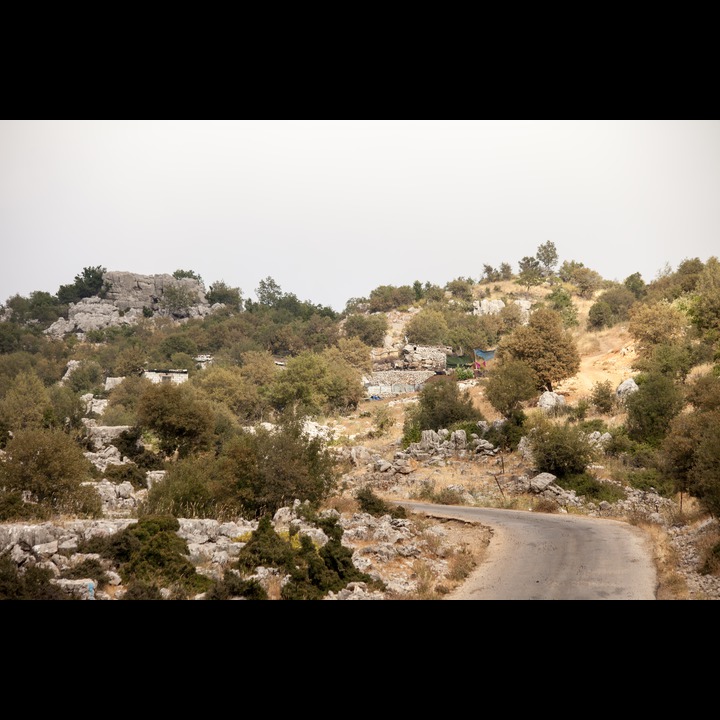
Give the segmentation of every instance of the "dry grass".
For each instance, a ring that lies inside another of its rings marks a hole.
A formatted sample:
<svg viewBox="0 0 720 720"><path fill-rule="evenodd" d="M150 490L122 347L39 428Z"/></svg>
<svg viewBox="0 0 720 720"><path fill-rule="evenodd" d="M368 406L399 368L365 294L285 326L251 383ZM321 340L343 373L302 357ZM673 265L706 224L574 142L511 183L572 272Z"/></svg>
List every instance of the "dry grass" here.
<svg viewBox="0 0 720 720"><path fill-rule="evenodd" d="M677 570L679 560L677 552L672 546L664 528L653 523L644 523L638 525L647 535L652 546L657 575L658 587L656 596L658 600L678 600L689 599L689 592L685 579Z"/></svg>
<svg viewBox="0 0 720 720"><path fill-rule="evenodd" d="M454 582L461 582L467 578L477 565L477 563L471 552L463 548L454 553L450 559L447 575L448 579Z"/></svg>
<svg viewBox="0 0 720 720"><path fill-rule="evenodd" d="M438 576L426 561L417 558L413 563L413 568L412 579L416 582L415 599L425 600L438 599L434 589Z"/></svg>

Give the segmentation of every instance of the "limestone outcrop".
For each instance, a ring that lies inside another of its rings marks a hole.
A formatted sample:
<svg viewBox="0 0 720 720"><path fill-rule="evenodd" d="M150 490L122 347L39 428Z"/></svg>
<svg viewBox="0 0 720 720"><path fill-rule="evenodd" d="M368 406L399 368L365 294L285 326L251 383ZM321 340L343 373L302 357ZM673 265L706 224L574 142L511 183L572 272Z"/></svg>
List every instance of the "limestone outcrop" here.
<svg viewBox="0 0 720 720"><path fill-rule="evenodd" d="M156 310L160 310L166 291L170 288L183 293L196 300L191 305L198 306L205 306L209 304L206 298L204 286L200 281L190 278L175 279L171 274L142 275L121 271L108 271L103 276L104 283L109 286L105 298L120 311L136 310L142 311L147 307Z"/></svg>
<svg viewBox="0 0 720 720"><path fill-rule="evenodd" d="M121 271L110 271L102 275L106 289L103 297L89 297L70 304L67 319L61 317L45 331L49 336L61 338L68 333L85 333L110 327L137 323L142 317L168 316L178 320L204 317L225 306L221 304L209 305L202 282L191 278L176 278L169 274L143 275Z"/></svg>

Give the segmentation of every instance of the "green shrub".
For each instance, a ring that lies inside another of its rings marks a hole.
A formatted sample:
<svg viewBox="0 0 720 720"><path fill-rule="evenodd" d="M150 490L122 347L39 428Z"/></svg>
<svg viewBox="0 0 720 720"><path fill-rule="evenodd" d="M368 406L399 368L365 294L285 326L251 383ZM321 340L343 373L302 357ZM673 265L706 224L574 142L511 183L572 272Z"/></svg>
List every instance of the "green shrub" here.
<svg viewBox="0 0 720 720"><path fill-rule="evenodd" d="M257 518L266 513L274 514L278 509L297 499L303 502L307 501L316 506L330 494L337 484L336 461L321 436L309 438L296 418L284 418L276 426L273 433L259 427L254 434L246 433L231 439L222 450L219 459L224 469L222 497L227 504L236 504L242 507L245 514Z"/></svg>
<svg viewBox="0 0 720 720"><path fill-rule="evenodd" d="M601 482L588 473L579 473L575 474L569 474L562 477L558 477L556 481L559 486L568 491L573 490L579 496L583 496L588 500L597 503L604 501L614 503L627 498L626 494L621 487L613 484Z"/></svg>
<svg viewBox="0 0 720 720"><path fill-rule="evenodd" d="M612 438L605 446L605 453L610 456L625 459L632 453L633 449L637 444L629 438L625 426L620 426L615 428L612 434Z"/></svg>
<svg viewBox="0 0 720 720"><path fill-rule="evenodd" d="M99 363L93 360L80 361L82 362L71 374L65 384L78 394L83 394L88 393L99 394L103 389L105 375L103 370Z"/></svg>
<svg viewBox="0 0 720 720"><path fill-rule="evenodd" d="M139 600L144 601L155 600L163 600L163 597L157 584L151 582L139 580L135 580L130 582L125 593L122 597L122 600Z"/></svg>
<svg viewBox="0 0 720 720"><path fill-rule="evenodd" d="M293 552L290 543L279 536L274 529L269 515L263 515L258 522L258 526L253 532L250 539L241 549L233 566L242 572L253 573L258 566L272 567L287 571L292 567Z"/></svg>
<svg viewBox="0 0 720 720"><path fill-rule="evenodd" d="M364 582L373 588L384 588L383 584L375 581L367 574L357 569L352 560L353 551L341 544L342 529L337 523L336 518L323 518L323 528L329 536L328 542L318 550L307 535L302 535L300 549L295 553L294 566L290 572L290 580L281 589L281 597L285 600L309 600L320 599L330 592L338 592L351 582Z"/></svg>
<svg viewBox="0 0 720 720"><path fill-rule="evenodd" d="M357 337L370 347L382 347L388 328L388 323L387 316L383 314L367 315L357 313L348 315L344 327L345 332L348 337Z"/></svg>
<svg viewBox="0 0 720 720"><path fill-rule="evenodd" d="M187 518L216 518L220 512L218 498L213 490L213 484L218 475L218 461L212 456L203 456L183 458L171 464L163 481L155 484L150 488L143 508L145 512L152 514L164 514Z"/></svg>
<svg viewBox="0 0 720 720"><path fill-rule="evenodd" d="M35 503L25 502L22 496L22 491L4 490L0 490L0 522L19 521L28 521L32 520L41 521L49 520L53 516L53 512L51 508Z"/></svg>
<svg viewBox="0 0 720 720"><path fill-rule="evenodd" d="M608 416L613 410L617 401L615 397L615 392L609 380L605 380L602 382L596 382L593 386L590 396L590 401L598 412Z"/></svg>
<svg viewBox="0 0 720 720"><path fill-rule="evenodd" d="M657 468L652 467L646 468L631 469L627 472L624 478L625 483L638 490L647 491L655 490L661 496L669 498L673 497L675 493L675 485L672 478L664 477Z"/></svg>
<svg viewBox="0 0 720 720"><path fill-rule="evenodd" d="M527 418L526 414L521 409L516 409L510 413L504 422L498 425L492 425L485 433L483 438L489 442L505 451L512 451L516 450L522 437L526 434L525 425Z"/></svg>
<svg viewBox="0 0 720 720"><path fill-rule="evenodd" d="M407 510L402 506L389 504L375 494L369 487L365 487L357 491L355 497L359 502L361 511L372 515L376 517L380 517L384 515L389 515L394 518L407 518Z"/></svg>
<svg viewBox="0 0 720 720"><path fill-rule="evenodd" d="M322 599L329 591L338 592L350 582L365 582L375 587L379 586L370 576L358 570L352 561L353 551L341 544L343 530L334 517L318 517L313 508L306 508L306 517L316 518L318 525L329 538L328 542L318 550L308 535L300 534L299 547L295 547L293 542L284 539L274 530L269 515L263 516L246 544L241 549L234 567L242 574L254 573L258 566L274 568L291 577L281 590L281 598L285 600L309 600ZM215 592L224 592L221 586Z"/></svg>
<svg viewBox="0 0 720 720"><path fill-rule="evenodd" d="M416 442L420 439L422 430L433 430L446 429L458 422L469 421L477 422L484 419L480 410L474 406L471 396L465 391L460 390L457 383L450 376L438 376L435 380L426 383L420 391L417 405L406 412L403 437L403 442L406 447L412 442ZM416 436L418 440L409 440Z"/></svg>
<svg viewBox="0 0 720 720"><path fill-rule="evenodd" d="M594 330L599 330L605 327L609 327L613 325L615 320L611 306L607 303L603 301L596 301L590 308L588 315L588 320L587 329L591 331Z"/></svg>
<svg viewBox="0 0 720 720"><path fill-rule="evenodd" d="M402 445L403 449L408 447L414 443L420 442L422 438L422 430L419 421L409 413L407 413L405 419L403 427Z"/></svg>
<svg viewBox="0 0 720 720"><path fill-rule="evenodd" d="M100 585L106 584L109 580L109 576L99 560L95 558L87 558L80 563L69 568L62 573L62 577L68 579L79 579L92 578Z"/></svg>
<svg viewBox="0 0 720 720"><path fill-rule="evenodd" d="M472 439L473 434L479 437L483 434L476 421L470 421L463 421L454 423L447 428L451 433L460 430L464 430L468 441Z"/></svg>
<svg viewBox="0 0 720 720"><path fill-rule="evenodd" d="M538 393L537 389L539 381L536 373L525 361L509 358L504 360L493 368L485 385L485 396L492 406L504 417L508 417L521 408L521 403L536 397Z"/></svg>
<svg viewBox="0 0 720 720"><path fill-rule="evenodd" d="M113 561L118 567L118 571L124 582L130 587L137 582L143 592L156 585L173 587L177 595L205 592L213 584L209 578L199 575L188 558L189 552L186 541L177 535L179 521L173 516L148 516L112 535L104 537L94 537L78 545L78 551L96 553Z"/></svg>
<svg viewBox="0 0 720 720"><path fill-rule="evenodd" d="M136 463L136 465L144 470L160 470L164 469L164 461L161 455L148 450L140 443L143 433L142 428L135 426L128 430L124 431L110 443L120 451L122 457L126 457Z"/></svg>
<svg viewBox="0 0 720 720"><path fill-rule="evenodd" d="M373 419L373 425L374 429L373 433L373 437L381 437L387 433L391 427L395 426L396 420L391 416L388 406L381 406L375 411Z"/></svg>
<svg viewBox="0 0 720 720"><path fill-rule="evenodd" d="M118 484L124 482L130 482L135 489L147 488L147 472L134 463L125 463L121 465L112 464L107 466L104 472L104 477L111 482Z"/></svg>
<svg viewBox="0 0 720 720"><path fill-rule="evenodd" d="M100 517L102 510L102 503L94 487L82 484L92 479L92 465L84 455L82 449L71 436L58 429L30 429L17 431L6 447L6 454L0 465L0 487L8 492L25 493L36 503L56 513L82 515L88 517Z"/></svg>
<svg viewBox="0 0 720 720"><path fill-rule="evenodd" d="M593 419L581 421L578 427L584 432L588 434L596 431L602 433L609 432L608 427L602 419L598 418L593 418Z"/></svg>
<svg viewBox="0 0 720 720"><path fill-rule="evenodd" d="M67 600L72 598L56 585L51 582L52 576L50 570L36 566L27 567L21 574L16 564L6 552L0 555L0 600Z"/></svg>
<svg viewBox="0 0 720 720"><path fill-rule="evenodd" d="M590 406L590 404L588 400L584 398L580 398L574 406L569 406L568 409L569 421L584 421Z"/></svg>
<svg viewBox="0 0 720 720"><path fill-rule="evenodd" d="M241 598L247 600L267 600L268 596L267 592L257 580L253 579L246 580L241 578L238 574L229 570L225 570L222 580L216 581L212 587L205 593L205 600L225 600Z"/></svg>
<svg viewBox="0 0 720 720"><path fill-rule="evenodd" d="M628 435L633 440L646 443L654 447L660 444L667 432L671 421L680 411L683 405L683 399L681 391L671 378L660 374L650 374L638 378L638 390L627 397L625 401L628 415L627 423Z"/></svg>
<svg viewBox="0 0 720 720"><path fill-rule="evenodd" d="M141 581L150 582L158 582L164 585L178 584L189 590L200 592L206 590L211 584L208 578L198 575L194 566L187 557L189 553L186 541L172 531L160 531L145 540L127 563L120 566L120 574L125 582Z"/></svg>
<svg viewBox="0 0 720 720"><path fill-rule="evenodd" d="M569 425L558 425L546 420L541 420L528 436L532 451L536 470L540 472L548 472L560 477L583 473L589 464L595 459L596 451L587 440L585 435L579 428Z"/></svg>

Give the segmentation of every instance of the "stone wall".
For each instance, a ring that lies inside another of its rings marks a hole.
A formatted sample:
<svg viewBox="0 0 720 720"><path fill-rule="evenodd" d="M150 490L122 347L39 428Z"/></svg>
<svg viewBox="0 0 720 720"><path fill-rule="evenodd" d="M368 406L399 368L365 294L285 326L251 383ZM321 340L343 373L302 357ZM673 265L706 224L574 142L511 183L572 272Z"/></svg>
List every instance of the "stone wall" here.
<svg viewBox="0 0 720 720"><path fill-rule="evenodd" d="M452 352L452 348L448 347L426 346L408 344L403 348L402 355L402 360L404 368L408 370L425 370L442 371L446 369L447 365L447 355Z"/></svg>
<svg viewBox="0 0 720 720"><path fill-rule="evenodd" d="M435 375L435 371L425 370L389 370L375 372L365 379L364 384L369 396L375 395L386 396L415 392L419 391L427 380Z"/></svg>

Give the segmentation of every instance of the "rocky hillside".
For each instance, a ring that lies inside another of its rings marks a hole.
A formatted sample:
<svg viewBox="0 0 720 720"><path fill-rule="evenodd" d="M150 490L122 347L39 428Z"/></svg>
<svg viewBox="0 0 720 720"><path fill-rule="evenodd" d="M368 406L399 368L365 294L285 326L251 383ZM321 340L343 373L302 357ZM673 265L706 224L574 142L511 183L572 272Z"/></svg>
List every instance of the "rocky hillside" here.
<svg viewBox="0 0 720 720"><path fill-rule="evenodd" d="M603 452L603 442L627 420L621 403L607 416L587 409L587 419L601 419L608 432L589 435L601 458L589 469L600 482L619 487L625 495L621 501L596 503L563 488L552 474L536 472L527 443L522 441L515 452L504 452L482 437L484 430L503 419L485 397L483 379L466 380L461 383L485 418L476 437L463 431L424 431L420 441L403 448L403 424L408 410L418 402L419 392L411 387L430 379L434 372L418 369L403 390L364 398L353 413L313 418L306 431L323 435L335 449L342 471L337 493L326 500L322 511L337 518L343 530L343 544L352 549L354 566L383 583L384 591L357 582L327 599L441 599L452 594L476 564L481 563L493 531L482 526L415 515L405 517L361 512L357 491L369 490L390 507L404 500L417 499L444 503L524 509L536 512L577 513L621 520L641 526L654 543L659 580L658 599L720 599L720 578L698 573L702 555L720 536L719 522L701 513L694 502L685 498L683 506L652 491L621 485L617 461ZM132 524L147 493L126 482L116 483L105 478L93 483L103 503L103 520L70 520L33 524L8 523L0 526L0 553L6 550L19 567L37 565L46 568L72 596L102 600L121 599L125 590L116 567L105 565L102 584L95 576L67 579L70 569L93 559L75 551L89 537L114 533ZM214 310L187 277L177 284L171 276L140 277L125 273L114 273L112 296L87 298L71 306L68 320L59 320L46 334L60 338L71 332L82 342L85 332L135 322L158 312L171 321L201 318ZM608 380L619 391L633 376L637 352L625 324L590 333L585 329L592 300L575 300L579 323L571 330L582 358L578 372L526 407L527 412L548 413L557 404L573 407L588 396L596 382ZM198 573L219 580L257 526L256 522L182 519L178 533L188 546L190 559ZM84 394L86 409L87 457L103 475L109 466L127 463L111 440L127 426L104 425L102 415L108 400ZM379 366L401 356L407 341L405 327L419 310L388 312L388 333L381 348L373 348L372 357ZM318 528L306 525L296 504L279 509L272 521L278 533L298 526L320 546L329 539ZM516 297L519 286L509 281L495 285L492 296L473 303L478 313L497 313L503 305L499 297ZM284 580L275 571L258 568L255 578L275 600ZM516 300L523 314L550 292L548 286L537 286ZM147 474L147 485L162 481L163 471ZM382 412L385 420L381 429L376 422ZM174 308L167 303L168 294L176 299ZM176 305L182 295L185 306Z"/></svg>

